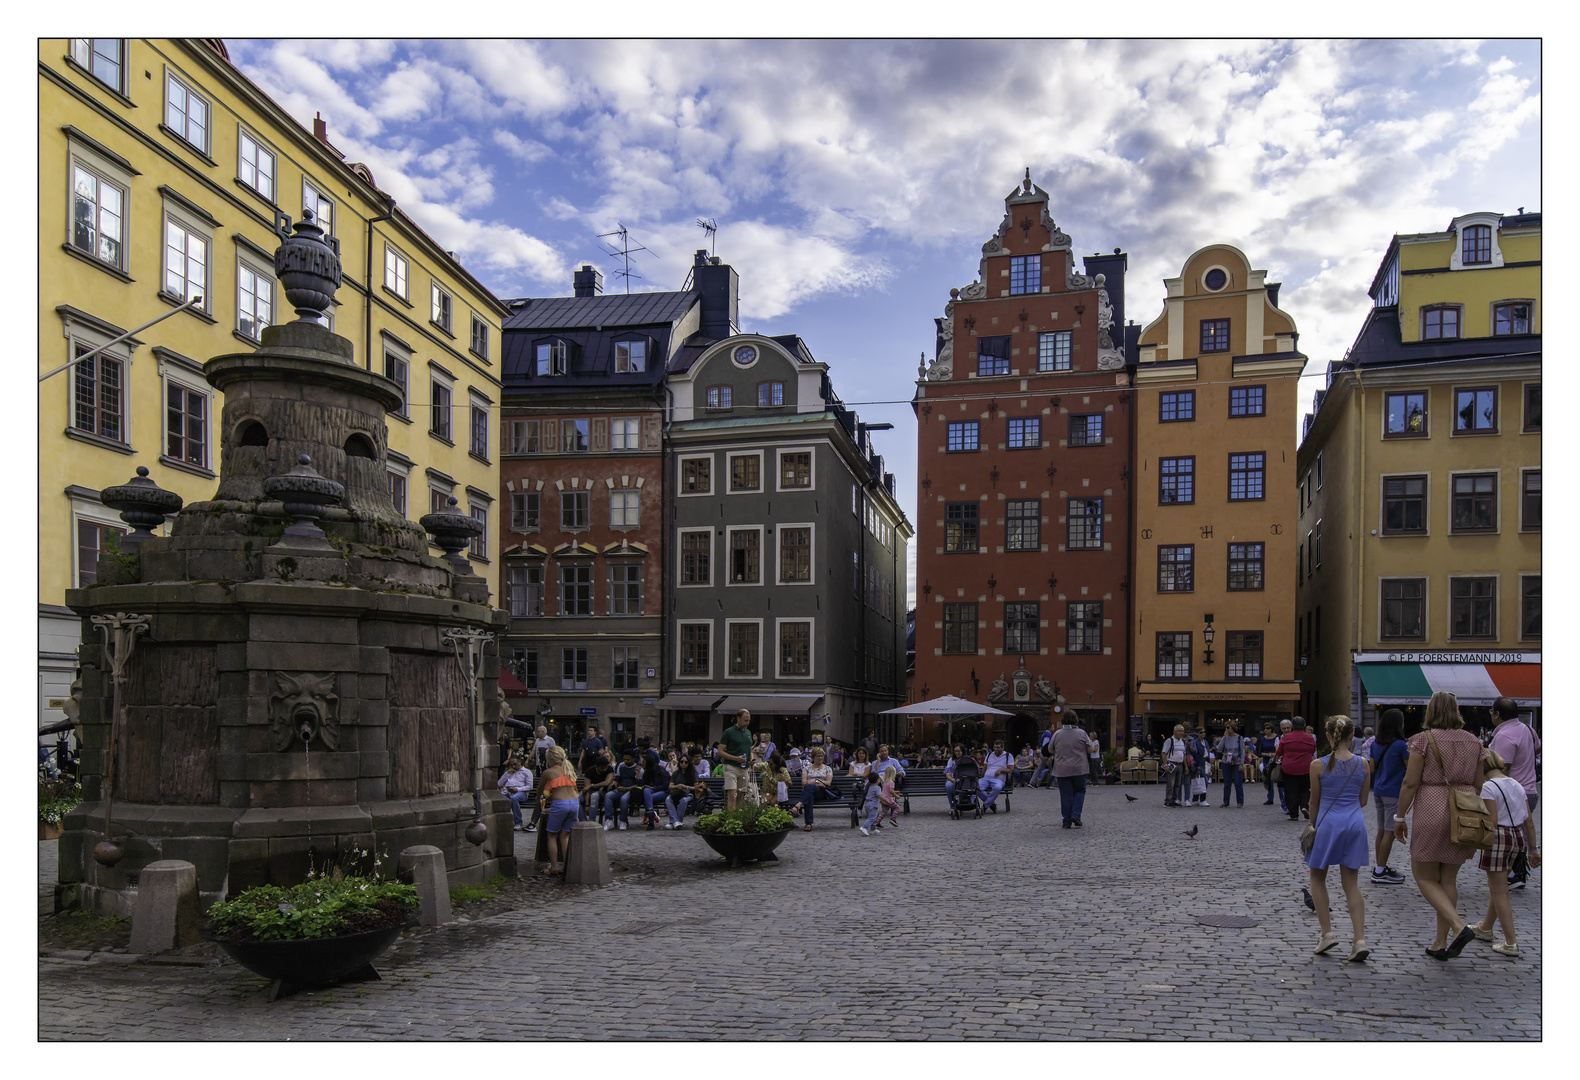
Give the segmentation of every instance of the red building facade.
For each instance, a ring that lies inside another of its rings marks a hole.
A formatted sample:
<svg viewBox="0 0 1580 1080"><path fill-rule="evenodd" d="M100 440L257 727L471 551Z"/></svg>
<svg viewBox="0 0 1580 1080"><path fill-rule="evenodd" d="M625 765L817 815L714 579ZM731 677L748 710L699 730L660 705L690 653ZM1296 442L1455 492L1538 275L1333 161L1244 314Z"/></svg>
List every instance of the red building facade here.
<svg viewBox="0 0 1580 1080"><path fill-rule="evenodd" d="M918 422L916 700L952 693L1014 713L968 735L1002 736L1019 745L1068 708L1108 747L1122 744L1127 707L1133 354L1124 339L1124 254L1087 256L1077 272L1070 238L1052 220L1047 192L1033 184L1028 176L1005 200L1005 217L983 248L979 280L952 293L938 326L938 358L923 369L913 404Z"/></svg>

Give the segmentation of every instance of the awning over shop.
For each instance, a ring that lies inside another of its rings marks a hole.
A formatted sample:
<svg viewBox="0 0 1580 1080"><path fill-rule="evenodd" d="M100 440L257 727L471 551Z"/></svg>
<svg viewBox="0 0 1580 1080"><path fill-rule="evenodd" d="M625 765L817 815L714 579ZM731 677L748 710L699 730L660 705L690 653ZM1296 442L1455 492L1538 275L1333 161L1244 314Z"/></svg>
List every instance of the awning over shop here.
<svg viewBox="0 0 1580 1080"><path fill-rule="evenodd" d="M656 703L656 707L661 710L690 711L710 711L723 695L716 693L708 694L672 694L661 697Z"/></svg>
<svg viewBox="0 0 1580 1080"><path fill-rule="evenodd" d="M498 687L509 697L521 697L528 696L531 692L509 671L501 666L498 676Z"/></svg>
<svg viewBox="0 0 1580 1080"><path fill-rule="evenodd" d="M1489 706L1499 697L1508 696L1522 706L1535 707L1541 704L1540 686L1541 664L1483 664L1469 663L1423 664L1399 663L1358 663L1358 668L1369 702L1375 705L1425 704L1435 692L1447 691L1454 694L1462 706Z"/></svg>
<svg viewBox="0 0 1580 1080"><path fill-rule="evenodd" d="M731 715L744 708L753 713L792 715L805 715L824 695L816 694L784 695L761 696L737 695L726 698L716 709L722 714Z"/></svg>
<svg viewBox="0 0 1580 1080"><path fill-rule="evenodd" d="M1229 703L1236 702L1266 703L1278 701L1297 701L1302 694L1299 682L1174 682L1144 681L1139 684L1137 698Z"/></svg>

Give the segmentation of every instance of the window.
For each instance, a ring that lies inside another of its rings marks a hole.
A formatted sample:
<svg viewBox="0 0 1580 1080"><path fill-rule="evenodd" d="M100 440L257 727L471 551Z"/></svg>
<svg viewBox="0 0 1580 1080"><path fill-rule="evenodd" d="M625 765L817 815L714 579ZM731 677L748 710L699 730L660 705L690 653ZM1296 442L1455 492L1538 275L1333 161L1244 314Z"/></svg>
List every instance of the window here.
<svg viewBox="0 0 1580 1080"><path fill-rule="evenodd" d="M78 566L77 587L82 588L97 582L97 559L104 549L108 538L124 536L127 530L78 518L77 525L77 560Z"/></svg>
<svg viewBox="0 0 1580 1080"><path fill-rule="evenodd" d="M162 291L180 301L186 302L197 296L203 296L203 311L211 307L207 289L209 241L190 227L167 214L165 225L165 266Z"/></svg>
<svg viewBox="0 0 1580 1080"><path fill-rule="evenodd" d="M1422 338L1427 340L1454 339L1460 337L1460 310L1458 306L1436 306L1422 309Z"/></svg>
<svg viewBox="0 0 1580 1080"><path fill-rule="evenodd" d="M639 420L635 418L617 418L611 420L611 450L621 450L634 451L639 449Z"/></svg>
<svg viewBox="0 0 1580 1080"><path fill-rule="evenodd" d="M481 532L470 539L469 546L469 552L471 556L486 560L488 556L487 540L488 534L488 512L486 506L471 504L469 508L470 515L481 527Z"/></svg>
<svg viewBox="0 0 1580 1080"><path fill-rule="evenodd" d="M1521 602L1521 639L1535 639L1541 637L1541 575L1529 575L1521 578L1522 595Z"/></svg>
<svg viewBox="0 0 1580 1080"><path fill-rule="evenodd" d="M561 435L561 453L587 453L589 448L589 420L585 418L563 420L560 425Z"/></svg>
<svg viewBox="0 0 1580 1080"><path fill-rule="evenodd" d="M540 376L560 376L566 374L568 361L568 345L562 341L556 341L536 345L536 374Z"/></svg>
<svg viewBox="0 0 1580 1080"><path fill-rule="evenodd" d="M1102 414L1089 414L1085 415L1072 415L1070 419L1068 445L1071 447L1100 446L1104 443Z"/></svg>
<svg viewBox="0 0 1580 1080"><path fill-rule="evenodd" d="M122 39L71 39L71 56L73 60L87 70L96 78L117 92L124 93L123 73L124 69L124 44Z"/></svg>
<svg viewBox="0 0 1580 1080"><path fill-rule="evenodd" d="M386 350L384 357L384 376L396 383L401 391L402 400L396 414L404 417L409 415L409 367L408 360L396 353Z"/></svg>
<svg viewBox="0 0 1580 1080"><path fill-rule="evenodd" d="M977 373L979 377L1009 374L1010 364L1011 338L1007 335L978 338L977 344L978 364Z"/></svg>
<svg viewBox="0 0 1580 1080"><path fill-rule="evenodd" d="M1161 680L1189 680L1191 672L1191 652L1192 632L1164 632L1156 634L1156 679Z"/></svg>
<svg viewBox="0 0 1580 1080"><path fill-rule="evenodd" d="M100 261L124 270L125 217L125 189L73 161L73 204L71 242L73 247Z"/></svg>
<svg viewBox="0 0 1580 1080"><path fill-rule="evenodd" d="M806 488L812 487L812 451L779 452L779 489Z"/></svg>
<svg viewBox="0 0 1580 1080"><path fill-rule="evenodd" d="M640 650L638 646L613 646L611 655L612 689L619 690L635 690L639 688L640 668Z"/></svg>
<svg viewBox="0 0 1580 1080"><path fill-rule="evenodd" d="M560 614L568 616L589 616L593 614L593 603L592 566L588 564L561 564L560 569Z"/></svg>
<svg viewBox="0 0 1580 1080"><path fill-rule="evenodd" d="M1004 653L1037 653L1040 649L1040 605L1036 602L1006 602L1004 616Z"/></svg>
<svg viewBox="0 0 1580 1080"><path fill-rule="evenodd" d="M590 513L590 493L585 491L561 492L561 530L581 530L589 527Z"/></svg>
<svg viewBox="0 0 1580 1080"><path fill-rule="evenodd" d="M560 686L562 690L586 690L588 686L588 650L584 648L562 648L562 673Z"/></svg>
<svg viewBox="0 0 1580 1080"><path fill-rule="evenodd" d="M610 527L615 529L636 528L640 526L640 491L636 489L610 491Z"/></svg>
<svg viewBox="0 0 1580 1080"><path fill-rule="evenodd" d="M1380 580L1382 606L1380 636L1386 639L1425 639L1425 603L1426 579L1385 579Z"/></svg>
<svg viewBox="0 0 1580 1080"><path fill-rule="evenodd" d="M1159 422L1194 421L1195 390L1159 393Z"/></svg>
<svg viewBox="0 0 1580 1080"><path fill-rule="evenodd" d="M742 677L757 677L760 672L760 624L755 622L732 622L727 625L728 675Z"/></svg>
<svg viewBox="0 0 1580 1080"><path fill-rule="evenodd" d="M974 451L979 449L979 439L980 423L976 421L962 421L960 422L950 422L947 427L947 442L946 447L948 452Z"/></svg>
<svg viewBox="0 0 1580 1080"><path fill-rule="evenodd" d="M1452 527L1454 531L1491 531L1497 529L1497 474L1492 474L1454 475L1453 485Z"/></svg>
<svg viewBox="0 0 1580 1080"><path fill-rule="evenodd" d="M1229 416L1234 417L1265 416L1265 385L1230 388L1230 405Z"/></svg>
<svg viewBox="0 0 1580 1080"><path fill-rule="evenodd" d="M167 400L166 437L165 455L172 460L184 462L202 468L207 468L207 430L208 398L206 394L192 390L175 381L166 381Z"/></svg>
<svg viewBox="0 0 1580 1080"><path fill-rule="evenodd" d="M536 420L512 420L505 426L508 440L505 452L509 454L536 454L540 452L540 422Z"/></svg>
<svg viewBox="0 0 1580 1080"><path fill-rule="evenodd" d="M1542 509L1542 475L1540 470L1528 470L1521 473L1522 484L1521 493L1521 530L1536 531L1541 529Z"/></svg>
<svg viewBox="0 0 1580 1080"><path fill-rule="evenodd" d="M640 373L646 371L647 343L644 339L635 341L617 342L615 346L615 373Z"/></svg>
<svg viewBox="0 0 1580 1080"><path fill-rule="evenodd" d="M1229 679L1256 680L1262 678L1263 631L1229 631L1227 635L1226 654L1226 674Z"/></svg>
<svg viewBox="0 0 1580 1080"><path fill-rule="evenodd" d="M409 264L407 259L393 248L385 246L385 265L384 286L403 299L407 298Z"/></svg>
<svg viewBox="0 0 1580 1080"><path fill-rule="evenodd" d="M1231 454L1229 460L1229 501L1258 500L1264 497L1265 454L1260 452L1255 453Z"/></svg>
<svg viewBox="0 0 1580 1080"><path fill-rule="evenodd" d="M682 492L689 494L711 494L711 473L712 457L682 459L681 464L682 479L681 484Z"/></svg>
<svg viewBox="0 0 1580 1080"><path fill-rule="evenodd" d="M430 433L449 442L451 434L451 391L449 386L437 380L431 380L431 390L432 402L430 408Z"/></svg>
<svg viewBox="0 0 1580 1080"><path fill-rule="evenodd" d="M784 405L784 383L779 381L760 382L757 387L757 406L762 407L775 407Z"/></svg>
<svg viewBox="0 0 1580 1080"><path fill-rule="evenodd" d="M275 156L243 129L239 134L239 159L238 179L270 201L274 201L275 183Z"/></svg>
<svg viewBox="0 0 1580 1080"><path fill-rule="evenodd" d="M610 563L610 614L617 616L638 616L643 614L643 566L639 563Z"/></svg>
<svg viewBox="0 0 1580 1080"><path fill-rule="evenodd" d="M487 359L489 353L490 329L488 323L474 314L471 321L470 351L481 358Z"/></svg>
<svg viewBox="0 0 1580 1080"><path fill-rule="evenodd" d="M858 549L851 552L852 558L852 596L858 599L862 599L862 564L861 553Z"/></svg>
<svg viewBox="0 0 1580 1080"><path fill-rule="evenodd" d="M1523 430L1530 432L1541 431L1542 388L1540 384L1531 384L1524 387L1524 419Z"/></svg>
<svg viewBox="0 0 1580 1080"><path fill-rule="evenodd" d="M208 102L191 90L172 74L167 73L165 126L177 136L202 153L207 154L209 147L209 121L210 111Z"/></svg>
<svg viewBox="0 0 1580 1080"><path fill-rule="evenodd" d="M274 276L272 272L253 265L244 259L237 258L237 332L254 341L261 341L262 330L272 323Z"/></svg>
<svg viewBox="0 0 1580 1080"><path fill-rule="evenodd" d="M780 646L779 677L806 677L811 675L810 649L812 625L807 621L792 621L778 623Z"/></svg>
<svg viewBox="0 0 1580 1080"><path fill-rule="evenodd" d="M1491 227L1487 225L1469 225L1462 230L1462 264L1466 265L1490 263L1492 259L1491 238Z"/></svg>
<svg viewBox="0 0 1580 1080"><path fill-rule="evenodd" d="M1496 304L1494 308L1493 332L1495 336L1512 335L1516 334L1521 335L1530 333L1531 315L1531 304L1526 302Z"/></svg>
<svg viewBox="0 0 1580 1080"><path fill-rule="evenodd" d="M1496 579L1491 577L1451 578L1451 638L1488 638L1496 636Z"/></svg>
<svg viewBox="0 0 1580 1080"><path fill-rule="evenodd" d="M1091 549L1102 550L1102 528L1103 500L1099 498L1068 499L1067 526L1067 550Z"/></svg>
<svg viewBox="0 0 1580 1080"><path fill-rule="evenodd" d="M1067 615L1066 619L1067 637L1066 652L1072 654L1080 653L1097 654L1102 653L1102 604L1095 602L1075 602L1067 604Z"/></svg>
<svg viewBox="0 0 1580 1080"><path fill-rule="evenodd" d="M1229 335L1230 319L1225 319L1202 320L1200 327L1200 353L1227 351L1230 347Z"/></svg>
<svg viewBox="0 0 1580 1080"><path fill-rule="evenodd" d="M1302 488L1305 494L1305 507L1311 506L1315 488L1311 471L1308 469Z"/></svg>
<svg viewBox="0 0 1580 1080"><path fill-rule="evenodd" d="M126 437L123 429L124 399L123 361L100 352L94 356L78 360L74 367L73 406L73 428L111 440L125 443ZM73 347L78 356L91 351L91 346L77 342Z"/></svg>
<svg viewBox="0 0 1580 1080"><path fill-rule="evenodd" d="M406 475L391 470L388 474L388 487L392 504L396 512L403 517L407 515L408 497L408 480Z"/></svg>
<svg viewBox="0 0 1580 1080"><path fill-rule="evenodd" d="M1316 456L1315 464L1316 484L1317 489L1321 489L1323 485L1323 452L1319 451Z"/></svg>
<svg viewBox="0 0 1580 1080"><path fill-rule="evenodd" d="M540 526L540 494L536 492L510 492L511 528L516 531L537 530Z"/></svg>
<svg viewBox="0 0 1580 1080"><path fill-rule="evenodd" d="M979 549L979 504L975 502L946 503L945 534L945 553L976 553Z"/></svg>
<svg viewBox="0 0 1580 1080"><path fill-rule="evenodd" d="M1389 393L1385 395L1386 422L1385 437L1418 437L1427 435L1427 396L1425 392L1411 392Z"/></svg>
<svg viewBox="0 0 1580 1080"><path fill-rule="evenodd" d="M1497 417L1497 389L1493 387L1455 389L1456 412L1455 417L1455 433L1494 433L1498 430Z"/></svg>
<svg viewBox="0 0 1580 1080"><path fill-rule="evenodd" d="M710 529L681 532L681 548L682 564L681 583L688 585L704 585L711 584L711 569L712 535Z"/></svg>
<svg viewBox="0 0 1580 1080"><path fill-rule="evenodd" d="M713 410L724 410L733 408L733 389L729 384L706 387L706 408Z"/></svg>
<svg viewBox="0 0 1580 1080"><path fill-rule="evenodd" d="M451 490L447 488L441 488L430 482L430 513L437 513L447 511L451 504Z"/></svg>
<svg viewBox="0 0 1580 1080"><path fill-rule="evenodd" d="M1071 369L1072 340L1073 331L1040 332L1038 340L1038 372L1066 371Z"/></svg>
<svg viewBox="0 0 1580 1080"><path fill-rule="evenodd" d="M783 527L779 528L779 579L781 583L797 583L810 582L812 578L812 530L810 526Z"/></svg>
<svg viewBox="0 0 1580 1080"><path fill-rule="evenodd" d="M1383 534L1425 533L1426 529L1426 517L1425 513L1428 479L1426 475L1385 477L1383 481Z"/></svg>
<svg viewBox="0 0 1580 1080"><path fill-rule="evenodd" d="M1158 549L1158 583L1157 588L1159 592L1193 592L1194 545L1160 545Z"/></svg>
<svg viewBox="0 0 1580 1080"><path fill-rule="evenodd" d="M761 456L757 454L729 455L730 477L730 492L761 491Z"/></svg>
<svg viewBox="0 0 1580 1080"><path fill-rule="evenodd" d="M1194 457L1159 458L1159 505L1189 504L1194 502Z"/></svg>
<svg viewBox="0 0 1580 1080"><path fill-rule="evenodd" d="M1297 558L1296 562L1297 576L1297 586L1304 583L1305 551L1305 544L1297 544Z"/></svg>
<svg viewBox="0 0 1580 1080"><path fill-rule="evenodd" d="M977 654L977 630L978 624L977 607L976 603L953 603L944 605L943 620L943 642L942 651L946 654Z"/></svg>
<svg viewBox="0 0 1580 1080"><path fill-rule="evenodd" d="M452 297L435 282L431 284L431 321L447 333L452 330Z"/></svg>
<svg viewBox="0 0 1580 1080"><path fill-rule="evenodd" d="M1228 276L1223 269L1215 267L1207 272L1203 280L1205 287L1209 290L1214 292L1223 290L1228 281Z"/></svg>
<svg viewBox="0 0 1580 1080"><path fill-rule="evenodd" d="M473 398L470 403L470 454L480 459L487 460L489 445L489 407Z"/></svg>
<svg viewBox="0 0 1580 1080"><path fill-rule="evenodd" d="M1040 418L1010 418L1008 422L1008 449L1041 448L1040 430Z"/></svg>
<svg viewBox="0 0 1580 1080"><path fill-rule="evenodd" d="M1006 509L1006 551L1040 551L1040 529L1041 507L1040 500L1009 500Z"/></svg>
<svg viewBox="0 0 1580 1080"><path fill-rule="evenodd" d="M1261 542L1246 543L1229 543L1228 548L1228 581L1227 588L1231 591L1258 591L1264 588L1264 564L1265 544Z"/></svg>
<svg viewBox="0 0 1580 1080"><path fill-rule="evenodd" d="M1013 256L1010 260L1010 295L1016 295L1041 292L1041 255Z"/></svg>
<svg viewBox="0 0 1580 1080"><path fill-rule="evenodd" d="M759 584L761 580L760 571L760 556L761 534L757 528L747 529L733 529L729 531L730 549L730 584Z"/></svg>
<svg viewBox="0 0 1580 1080"><path fill-rule="evenodd" d="M1308 542L1310 549L1308 556L1313 559L1316 567L1320 568L1321 562L1322 519L1319 519L1315 524L1314 532L1308 534Z"/></svg>
<svg viewBox="0 0 1580 1080"><path fill-rule="evenodd" d="M536 648L512 650L512 662L516 668L516 672L525 687L531 691L539 691L539 654Z"/></svg>
<svg viewBox="0 0 1580 1080"><path fill-rule="evenodd" d="M711 623L685 623L680 626L680 676L707 676L710 672L710 650Z"/></svg>
<svg viewBox="0 0 1580 1080"><path fill-rule="evenodd" d="M304 178L303 183L303 208L313 212L314 219L327 235L334 235L334 203L322 193L314 183Z"/></svg>

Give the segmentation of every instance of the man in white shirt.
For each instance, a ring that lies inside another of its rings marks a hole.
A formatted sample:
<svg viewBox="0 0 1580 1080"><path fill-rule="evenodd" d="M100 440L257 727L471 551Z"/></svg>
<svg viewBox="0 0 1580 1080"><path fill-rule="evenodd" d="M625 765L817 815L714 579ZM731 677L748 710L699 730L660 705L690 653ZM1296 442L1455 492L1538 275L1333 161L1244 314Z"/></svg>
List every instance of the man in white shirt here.
<svg viewBox="0 0 1580 1080"><path fill-rule="evenodd" d="M1090 775L1088 780L1092 783L1097 783L1099 776L1101 753L1100 741L1094 735L1088 734L1088 757L1090 765Z"/></svg>
<svg viewBox="0 0 1580 1080"><path fill-rule="evenodd" d="M993 751L985 757L983 773L978 785L990 812L996 813L996 799L1008 780L1013 769L1013 758L1005 750L1001 739L994 743Z"/></svg>
<svg viewBox="0 0 1580 1080"><path fill-rule="evenodd" d="M523 823L521 803L530 797L534 782L534 777L532 771L523 766L519 759L512 757L506 763L498 781L498 788L510 801L514 827L520 831L531 831Z"/></svg>
<svg viewBox="0 0 1580 1080"><path fill-rule="evenodd" d="M547 749L555 745L554 739L548 735L546 727L539 725L535 732L536 737L533 746L533 754L540 769L544 767Z"/></svg>
<svg viewBox="0 0 1580 1080"><path fill-rule="evenodd" d="M1165 741L1163 748L1163 757L1168 769L1168 783L1166 789L1165 807L1184 806L1189 797L1189 780L1184 761L1188 746L1183 725L1176 724L1171 737Z"/></svg>

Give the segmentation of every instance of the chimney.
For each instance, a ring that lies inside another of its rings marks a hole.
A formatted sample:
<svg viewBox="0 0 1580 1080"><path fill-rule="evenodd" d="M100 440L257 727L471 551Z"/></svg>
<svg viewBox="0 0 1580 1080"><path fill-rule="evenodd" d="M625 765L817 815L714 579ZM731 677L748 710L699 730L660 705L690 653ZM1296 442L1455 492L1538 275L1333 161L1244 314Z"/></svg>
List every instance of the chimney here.
<svg viewBox="0 0 1580 1080"><path fill-rule="evenodd" d="M1265 287L1270 304L1274 309L1278 308L1278 300L1281 283L1268 283Z"/></svg>
<svg viewBox="0 0 1580 1080"><path fill-rule="evenodd" d="M602 294L602 273L589 263L585 263L573 274L573 296L578 297L593 297Z"/></svg>
<svg viewBox="0 0 1580 1080"><path fill-rule="evenodd" d="M709 257L706 248L695 251L693 275L694 289L701 299L701 318L700 333L706 338L719 339L728 337L738 332L738 276L731 266L721 263L717 257Z"/></svg>
<svg viewBox="0 0 1580 1080"><path fill-rule="evenodd" d="M316 113L313 123L313 134L316 140L326 146L330 145L327 136L327 124L322 118L321 113Z"/></svg>

